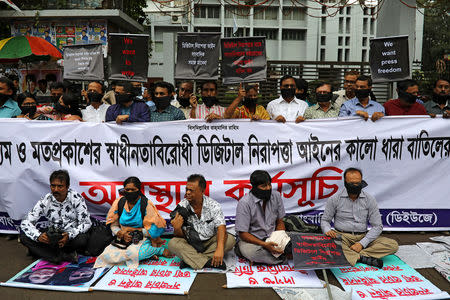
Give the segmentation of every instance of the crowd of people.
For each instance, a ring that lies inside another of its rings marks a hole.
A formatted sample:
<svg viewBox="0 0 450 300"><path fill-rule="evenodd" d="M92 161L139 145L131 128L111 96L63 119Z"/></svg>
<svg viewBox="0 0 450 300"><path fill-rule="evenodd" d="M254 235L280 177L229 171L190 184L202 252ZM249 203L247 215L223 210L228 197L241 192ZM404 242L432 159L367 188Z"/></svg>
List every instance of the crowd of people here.
<svg viewBox="0 0 450 300"><path fill-rule="evenodd" d="M194 119L202 119L209 121L220 119L233 119L274 120L278 122L294 121L298 123L310 119L317 119L356 116L375 121L385 116L408 115L424 115L450 117L450 80L442 78L435 81L433 85L433 93L431 97L421 97L418 82L408 79L397 83L398 99L391 99L382 104L377 101L372 89L372 82L371 78L356 71L345 72L343 90L334 91L331 82L321 81L316 84L312 98L308 92L308 81L285 74L279 81L280 96L268 103L266 108L258 103L260 98L258 85L240 85L237 96L226 108L218 95L218 86L216 81L207 81L200 84L200 96L196 95L193 81L182 81L176 89L171 83L161 81L154 84L151 89L144 88L141 82L113 82L106 93L104 83L96 81L89 82L87 89L74 93L66 82L52 82L47 90L47 82L44 78L38 81L38 89L33 81L28 79L28 88L25 92L18 94L18 77L0 78L0 118L24 118L32 120L56 120L98 122L115 122L119 124L126 122L155 122ZM50 105L40 105L36 99L43 96L51 97ZM81 109L81 103L88 103L85 108Z"/></svg>
<svg viewBox="0 0 450 300"><path fill-rule="evenodd" d="M161 237L167 225L154 205L142 192L140 179L136 177L129 177L123 183L124 187L109 209L106 220L107 230L98 230L92 223L83 197L70 187L70 177L66 170L56 170L50 176L50 192L40 200L21 222L20 240L28 249L30 255L57 264L68 261L74 263L78 262L78 254L97 256L94 268L125 264L131 268L137 268L142 260L176 256L181 259L180 269L190 267L194 269L210 268L227 269L224 259L225 254L233 249L237 255L253 263L280 264L292 257L292 244L289 239L295 232L287 232L285 224L285 209L280 193L272 189L272 178L266 170L256 170L250 176L251 190L236 205L235 236L227 232L223 211L219 203L205 194L207 183L203 175L191 174L187 179L185 197L170 214L173 236L166 248ZM321 222L322 233L332 238L341 238L344 255L352 266L359 262L380 268L383 264L382 257L396 252L399 244L394 240L381 236L383 226L377 203L374 197L362 190L367 184L363 179L362 170L349 167L344 173L345 190L329 198ZM48 220L48 228L38 228L37 222L43 217ZM334 220L334 229L330 226Z"/></svg>

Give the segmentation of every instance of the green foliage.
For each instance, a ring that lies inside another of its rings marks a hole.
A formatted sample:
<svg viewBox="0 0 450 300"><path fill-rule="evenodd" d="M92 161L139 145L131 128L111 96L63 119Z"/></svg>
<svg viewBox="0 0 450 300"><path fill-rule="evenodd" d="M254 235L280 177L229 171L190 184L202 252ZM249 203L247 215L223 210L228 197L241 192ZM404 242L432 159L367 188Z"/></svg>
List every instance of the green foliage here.
<svg viewBox="0 0 450 300"><path fill-rule="evenodd" d="M147 5L145 0L135 0L131 1L124 1L124 12L133 19L135 20L142 25L146 22L149 22L148 18L143 10Z"/></svg>

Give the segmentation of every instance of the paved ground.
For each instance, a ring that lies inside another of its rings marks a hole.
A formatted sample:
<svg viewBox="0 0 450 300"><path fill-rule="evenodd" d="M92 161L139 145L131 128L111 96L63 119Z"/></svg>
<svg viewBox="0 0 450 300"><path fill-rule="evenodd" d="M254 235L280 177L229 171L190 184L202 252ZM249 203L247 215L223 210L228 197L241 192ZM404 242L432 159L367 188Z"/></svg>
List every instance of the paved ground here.
<svg viewBox="0 0 450 300"><path fill-rule="evenodd" d="M224 289L222 286L227 283L225 274L198 274L188 296L178 296L151 294L123 293L103 292L97 291L89 293L80 293L60 292L14 288L0 287L0 300L6 300L21 299L46 300L50 299L55 300L63 299L78 300L98 300L103 299L107 300L124 299L128 300L143 299L241 299L249 300L254 299L262 300L279 299L278 295L270 288L252 289ZM34 261L26 255L26 251L24 247L18 244L16 240L9 240L4 236L0 236L0 276L0 281L6 281L28 265ZM430 241L429 237L441 235L449 235L449 232L422 233L418 232L402 233L385 233L385 236L392 238L398 241L400 245L413 244L417 242L423 242ZM418 271L425 277L442 290L450 292L450 285L438 272L433 269L419 269ZM341 287L331 272L327 270L330 283ZM321 272L318 272L318 276L323 280Z"/></svg>

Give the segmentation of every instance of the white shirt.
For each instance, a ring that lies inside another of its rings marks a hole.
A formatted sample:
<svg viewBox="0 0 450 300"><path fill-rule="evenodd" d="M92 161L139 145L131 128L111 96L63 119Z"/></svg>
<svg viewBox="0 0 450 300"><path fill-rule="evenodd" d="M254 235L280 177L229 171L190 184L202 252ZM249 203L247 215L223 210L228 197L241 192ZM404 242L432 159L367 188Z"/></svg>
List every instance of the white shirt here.
<svg viewBox="0 0 450 300"><path fill-rule="evenodd" d="M38 89L36 93L36 96L50 96L50 90L47 89L45 92L42 92L42 91Z"/></svg>
<svg viewBox="0 0 450 300"><path fill-rule="evenodd" d="M346 96L346 91L343 89L338 91L333 92L333 95L337 95L338 96L334 101L338 109L342 106L343 103L351 99Z"/></svg>
<svg viewBox="0 0 450 300"><path fill-rule="evenodd" d="M308 108L308 104L305 101L297 99L296 97L290 102L285 101L281 96L277 99L273 100L267 104L267 111L272 119L274 119L281 115L288 121L295 121L298 116L303 116L304 112Z"/></svg>
<svg viewBox="0 0 450 300"><path fill-rule="evenodd" d="M87 106L86 109L81 110L82 114L82 117L83 121L90 122L101 123L105 121L106 112L108 108L111 105L103 103L98 107L100 108L96 109L91 105Z"/></svg>

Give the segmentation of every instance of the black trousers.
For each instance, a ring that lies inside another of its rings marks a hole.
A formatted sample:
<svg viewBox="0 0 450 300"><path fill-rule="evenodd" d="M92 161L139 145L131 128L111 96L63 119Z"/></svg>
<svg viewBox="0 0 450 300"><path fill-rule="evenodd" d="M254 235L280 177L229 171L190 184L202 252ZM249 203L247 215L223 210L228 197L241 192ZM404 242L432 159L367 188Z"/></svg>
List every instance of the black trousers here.
<svg viewBox="0 0 450 300"><path fill-rule="evenodd" d="M20 235L20 240L22 244L28 248L30 252L33 256L41 258L48 261L53 261L59 257L62 251L68 253L75 251L83 255L89 241L89 234L87 233L80 234L73 239L68 241L64 247L62 248L53 247L47 244L32 240L25 233L21 232Z"/></svg>

